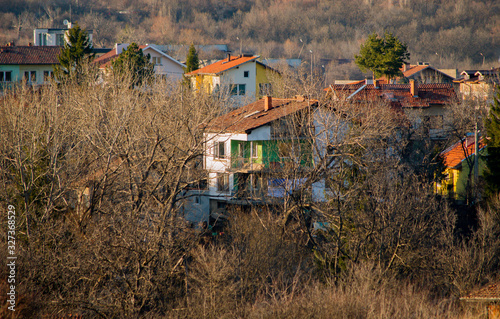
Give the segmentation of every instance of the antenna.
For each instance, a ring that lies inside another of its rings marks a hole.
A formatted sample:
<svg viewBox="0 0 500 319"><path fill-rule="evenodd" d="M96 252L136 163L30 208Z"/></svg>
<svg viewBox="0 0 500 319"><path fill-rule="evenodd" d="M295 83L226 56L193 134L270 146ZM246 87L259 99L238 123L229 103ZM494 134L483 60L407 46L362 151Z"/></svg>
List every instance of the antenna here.
<svg viewBox="0 0 500 319"><path fill-rule="evenodd" d="M66 18L63 22L63 23L65 26L69 24L69 22Z"/></svg>

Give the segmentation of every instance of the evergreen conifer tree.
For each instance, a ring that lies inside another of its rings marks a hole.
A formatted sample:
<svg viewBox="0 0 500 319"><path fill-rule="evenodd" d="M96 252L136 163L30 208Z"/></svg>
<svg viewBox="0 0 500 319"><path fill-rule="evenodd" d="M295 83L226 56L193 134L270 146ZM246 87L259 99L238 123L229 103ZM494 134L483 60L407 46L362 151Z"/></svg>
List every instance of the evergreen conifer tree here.
<svg viewBox="0 0 500 319"><path fill-rule="evenodd" d="M185 72L188 73L195 70L199 69L199 60L197 52L193 44L191 44L188 54L186 58L186 68Z"/></svg>
<svg viewBox="0 0 500 319"><path fill-rule="evenodd" d="M355 55L355 62L362 71L371 70L376 78L380 77L385 75L389 80L397 76L401 76L402 72L400 69L405 62L411 57L407 50L407 46L401 42L392 33L386 32L383 39L375 33L371 34L362 46L361 46L359 55Z"/></svg>
<svg viewBox="0 0 500 319"><path fill-rule="evenodd" d="M136 43L131 43L118 57L115 61L112 62L113 71L120 76L125 76L127 75L131 77L131 87L147 82L154 75L154 65L150 62L150 58L149 54L146 56Z"/></svg>
<svg viewBox="0 0 500 319"><path fill-rule="evenodd" d="M487 133L487 154L486 159L487 171L485 175L486 183L486 196L496 195L500 190L500 89L497 89L496 95L494 98L494 104L491 106L489 114L485 124Z"/></svg>
<svg viewBox="0 0 500 319"><path fill-rule="evenodd" d="M87 32L85 29L81 29L77 22L75 25L67 31L65 44L58 58L60 64L53 69L57 79L61 81L71 79L79 81L83 72L83 68L82 67L84 63L89 62L94 58L94 54L92 52L93 47Z"/></svg>

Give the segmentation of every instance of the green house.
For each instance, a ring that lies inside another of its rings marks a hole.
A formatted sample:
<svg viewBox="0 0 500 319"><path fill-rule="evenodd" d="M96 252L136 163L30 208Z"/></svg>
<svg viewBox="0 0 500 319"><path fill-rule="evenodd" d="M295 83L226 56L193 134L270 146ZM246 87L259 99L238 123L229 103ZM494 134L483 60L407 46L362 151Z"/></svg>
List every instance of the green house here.
<svg viewBox="0 0 500 319"><path fill-rule="evenodd" d="M54 66L59 64L58 57L62 47L58 46L16 46L12 45L0 46L0 89L5 89L21 81L25 81L29 84L34 85L41 85L48 82L52 75Z"/></svg>

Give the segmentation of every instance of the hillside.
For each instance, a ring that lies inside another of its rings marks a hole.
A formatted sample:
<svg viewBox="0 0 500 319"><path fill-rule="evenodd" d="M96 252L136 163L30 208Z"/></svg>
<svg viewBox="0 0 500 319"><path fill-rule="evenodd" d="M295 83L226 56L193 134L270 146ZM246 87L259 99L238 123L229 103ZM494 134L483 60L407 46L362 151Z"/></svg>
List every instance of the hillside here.
<svg viewBox="0 0 500 319"><path fill-rule="evenodd" d="M351 1L329 0L231 0L111 0L77 0L68 2L60 0L39 1L29 0L10 1L0 0L0 43L14 41L21 46L32 42L32 30L37 27L62 28L64 18L78 23L83 27L94 30L95 47L110 47L116 42L132 42L164 44L177 43L194 44L227 43L234 52L238 52L240 44L245 52L260 54L265 57L309 58L312 50L315 59L352 58L358 52L360 43L372 32L391 31L404 42L408 44L412 62L427 61L440 68L456 68L497 66L500 52L500 2L492 0L355 0Z"/></svg>

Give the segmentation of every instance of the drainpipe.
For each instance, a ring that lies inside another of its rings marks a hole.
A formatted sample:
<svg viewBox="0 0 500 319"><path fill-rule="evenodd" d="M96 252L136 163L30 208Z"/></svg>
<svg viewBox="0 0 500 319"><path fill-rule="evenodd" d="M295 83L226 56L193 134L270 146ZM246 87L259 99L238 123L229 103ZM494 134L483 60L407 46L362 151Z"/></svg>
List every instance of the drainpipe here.
<svg viewBox="0 0 500 319"><path fill-rule="evenodd" d="M250 169L253 170L253 143L255 142L251 142L250 147Z"/></svg>
<svg viewBox="0 0 500 319"><path fill-rule="evenodd" d="M475 143L474 150L475 154L474 163L474 180L475 188L477 187L478 177L478 163L479 159L478 148L479 150L478 143L478 126L477 121L476 119L475 128Z"/></svg>

